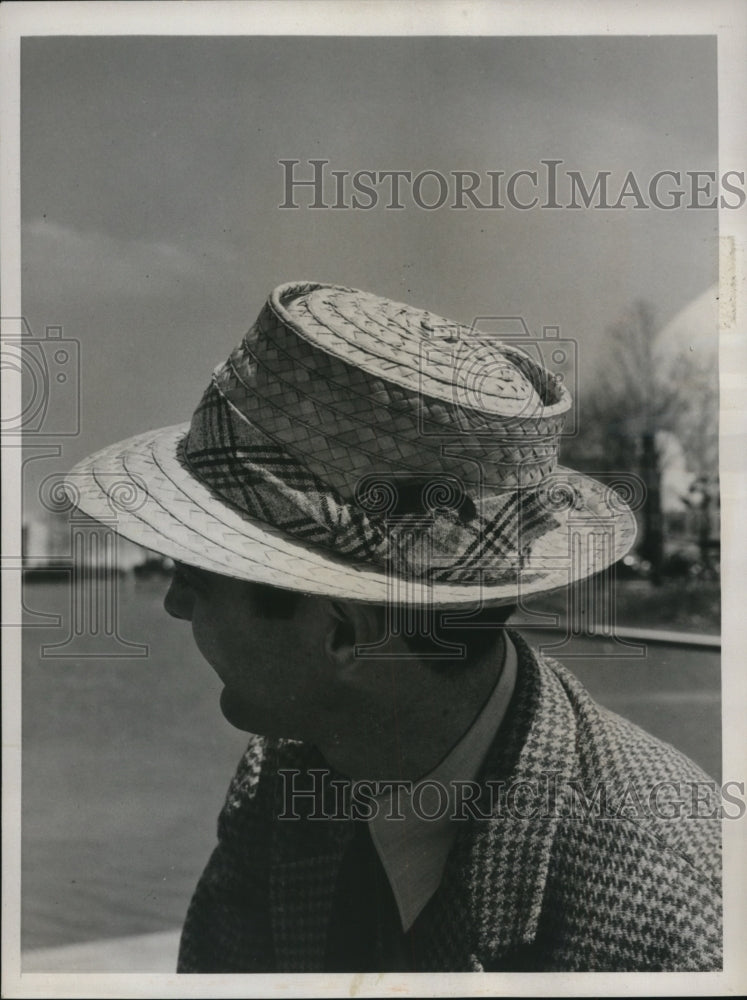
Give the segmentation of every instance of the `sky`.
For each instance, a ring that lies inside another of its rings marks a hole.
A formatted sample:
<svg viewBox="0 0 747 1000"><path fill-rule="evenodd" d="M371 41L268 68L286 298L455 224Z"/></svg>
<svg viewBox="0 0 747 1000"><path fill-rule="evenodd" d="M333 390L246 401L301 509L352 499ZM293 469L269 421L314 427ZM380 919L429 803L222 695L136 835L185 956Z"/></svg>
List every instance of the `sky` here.
<svg viewBox="0 0 747 1000"><path fill-rule="evenodd" d="M559 159L591 180L598 171L612 170L618 188L629 170L646 183L657 170L717 170L716 48L711 37L356 38L248 37L34 37L22 43L22 273L24 314L37 338L53 325L80 345L80 434L64 440L63 468L98 448L141 431L189 419L214 368L243 336L272 288L285 280L311 279L358 287L468 323L477 316L522 316L533 334L552 324L578 343L579 379L591 380L606 361L601 334L639 297L650 301L662 326L717 279L716 211L691 210L424 210L410 201L400 212L378 205L372 211L283 209L283 159L328 159L330 170L471 171L541 169L542 159ZM28 482L47 472L40 461Z"/></svg>

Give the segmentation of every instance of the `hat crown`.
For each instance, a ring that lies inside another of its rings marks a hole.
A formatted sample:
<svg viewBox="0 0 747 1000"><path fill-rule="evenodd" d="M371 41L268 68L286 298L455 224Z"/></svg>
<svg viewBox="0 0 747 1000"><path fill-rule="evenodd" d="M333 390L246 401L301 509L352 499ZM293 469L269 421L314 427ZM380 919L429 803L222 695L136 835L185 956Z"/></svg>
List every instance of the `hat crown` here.
<svg viewBox="0 0 747 1000"><path fill-rule="evenodd" d="M407 304L346 287L291 283L279 286L271 296L268 305L283 322L301 338L327 354L409 390L415 389L425 396L486 413L512 417L566 412L570 405L570 397L557 378L534 361L526 352L458 323Z"/></svg>
<svg viewBox="0 0 747 1000"><path fill-rule="evenodd" d="M499 341L476 336L470 329L426 311L350 288L297 282L276 288L251 330L214 377L218 389L244 418L250 421L343 496L352 497L363 474L452 474L469 485L494 491L537 485L556 465L559 433L571 400L564 386L525 352Z"/></svg>

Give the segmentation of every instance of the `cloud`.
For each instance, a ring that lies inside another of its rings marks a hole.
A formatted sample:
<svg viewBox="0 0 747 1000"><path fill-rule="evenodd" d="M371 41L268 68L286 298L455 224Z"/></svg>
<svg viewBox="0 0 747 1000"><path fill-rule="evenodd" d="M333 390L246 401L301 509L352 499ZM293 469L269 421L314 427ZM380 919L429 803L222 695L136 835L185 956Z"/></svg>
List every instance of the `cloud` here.
<svg viewBox="0 0 747 1000"><path fill-rule="evenodd" d="M24 224L22 234L24 284L35 298L40 295L46 299L84 294L87 299L104 299L172 295L180 284L203 281L219 270L224 274L227 264L235 268L235 257L226 246L190 246L163 241L121 237L94 230L83 230L44 219L37 218Z"/></svg>

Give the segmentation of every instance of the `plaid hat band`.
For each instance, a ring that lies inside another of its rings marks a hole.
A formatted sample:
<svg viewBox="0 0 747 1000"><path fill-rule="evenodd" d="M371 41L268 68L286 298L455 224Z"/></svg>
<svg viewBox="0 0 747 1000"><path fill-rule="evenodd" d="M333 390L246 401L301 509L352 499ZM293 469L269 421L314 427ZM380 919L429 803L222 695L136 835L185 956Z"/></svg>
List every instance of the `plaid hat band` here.
<svg viewBox="0 0 747 1000"><path fill-rule="evenodd" d="M536 538L557 526L557 521L542 504L538 490L509 490L487 499L472 498L454 476L391 476L373 473L361 477L354 497L348 501L237 411L221 389L219 369L194 414L188 434L181 443L181 458L193 474L224 502L308 544L317 545L343 556L393 571L399 576L442 582L500 582L515 577Z"/></svg>

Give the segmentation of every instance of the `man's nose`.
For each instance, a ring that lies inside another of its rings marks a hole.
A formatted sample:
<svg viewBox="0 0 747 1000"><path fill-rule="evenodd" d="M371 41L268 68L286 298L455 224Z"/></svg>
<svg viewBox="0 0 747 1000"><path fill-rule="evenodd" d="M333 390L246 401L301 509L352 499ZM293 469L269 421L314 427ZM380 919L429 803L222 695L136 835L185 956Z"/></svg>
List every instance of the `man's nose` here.
<svg viewBox="0 0 747 1000"><path fill-rule="evenodd" d="M171 616L177 619L191 621L194 598L190 588L184 582L177 573L175 573L164 599L163 605L166 612Z"/></svg>

